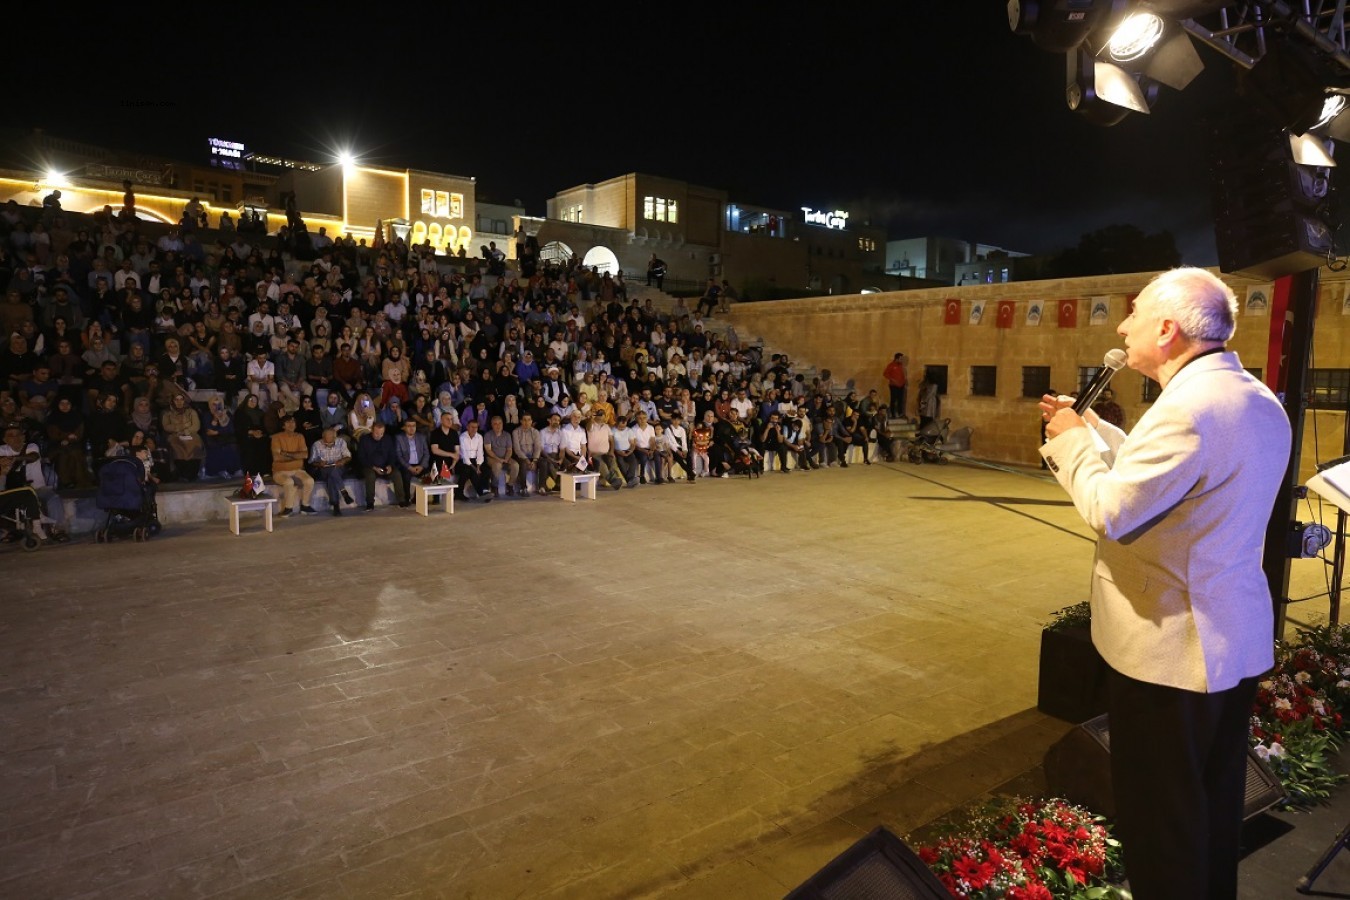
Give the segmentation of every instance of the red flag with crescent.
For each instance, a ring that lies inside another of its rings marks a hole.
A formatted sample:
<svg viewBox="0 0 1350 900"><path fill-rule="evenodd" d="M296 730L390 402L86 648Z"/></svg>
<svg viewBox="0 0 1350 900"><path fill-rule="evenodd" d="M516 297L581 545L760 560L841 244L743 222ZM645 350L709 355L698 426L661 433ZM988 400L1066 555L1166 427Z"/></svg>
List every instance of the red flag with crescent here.
<svg viewBox="0 0 1350 900"><path fill-rule="evenodd" d="M951 325L959 325L961 321L961 302L957 299L948 299L945 304L944 317L944 324Z"/></svg>
<svg viewBox="0 0 1350 900"><path fill-rule="evenodd" d="M1016 307L1016 301L1010 300L1002 300L998 302L996 323L996 327L1001 328L1012 328Z"/></svg>
<svg viewBox="0 0 1350 900"><path fill-rule="evenodd" d="M1063 299L1057 302L1058 310L1058 326L1061 328L1076 328L1077 322L1078 301L1075 299Z"/></svg>

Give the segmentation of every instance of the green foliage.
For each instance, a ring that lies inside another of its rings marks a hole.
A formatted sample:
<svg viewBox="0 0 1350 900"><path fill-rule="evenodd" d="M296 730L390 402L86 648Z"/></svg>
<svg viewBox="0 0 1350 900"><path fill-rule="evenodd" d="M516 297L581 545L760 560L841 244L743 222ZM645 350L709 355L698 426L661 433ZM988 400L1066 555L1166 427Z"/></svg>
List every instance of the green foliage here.
<svg viewBox="0 0 1350 900"><path fill-rule="evenodd" d="M1051 621L1043 624L1044 631L1061 631L1072 628L1086 628L1090 626L1091 620L1090 604L1087 600L1083 602L1059 609L1051 614Z"/></svg>

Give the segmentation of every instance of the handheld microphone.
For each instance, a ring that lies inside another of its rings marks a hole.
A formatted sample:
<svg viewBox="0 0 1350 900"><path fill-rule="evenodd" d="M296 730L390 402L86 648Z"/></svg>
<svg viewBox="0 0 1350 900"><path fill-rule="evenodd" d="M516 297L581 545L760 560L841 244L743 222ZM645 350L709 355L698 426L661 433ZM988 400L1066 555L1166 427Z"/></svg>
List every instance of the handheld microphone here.
<svg viewBox="0 0 1350 900"><path fill-rule="evenodd" d="M1080 415L1087 411L1100 395L1116 372L1125 366L1127 359L1125 352L1119 349L1112 349L1105 354L1103 365L1086 389L1082 391L1073 404L1072 409Z"/></svg>

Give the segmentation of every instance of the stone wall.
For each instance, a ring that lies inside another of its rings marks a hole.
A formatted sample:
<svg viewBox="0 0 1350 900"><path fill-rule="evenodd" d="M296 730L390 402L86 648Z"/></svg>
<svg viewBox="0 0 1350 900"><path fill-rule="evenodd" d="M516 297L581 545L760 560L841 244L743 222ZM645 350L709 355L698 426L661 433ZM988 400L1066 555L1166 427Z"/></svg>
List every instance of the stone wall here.
<svg viewBox="0 0 1350 900"><path fill-rule="evenodd" d="M925 289L904 292L737 304L729 316L741 339L762 339L769 350L787 352L794 360L831 370L837 385L853 379L860 394L873 387L887 393L881 372L896 351L908 355L911 385L918 383L927 364L948 366L948 389L942 400L941 417L950 417L953 428L973 427L972 455L1005 463L1038 465L1039 423L1035 399L1022 396L1023 366L1051 366L1050 385L1065 394L1077 388L1080 367L1100 367L1105 352L1122 344L1115 328L1127 314L1129 303L1155 273L1138 273L1088 278ZM1315 328L1314 368L1350 368L1350 316L1342 312L1347 279L1323 270ZM1246 314L1247 289L1260 281L1224 276L1239 297L1238 333L1230 344L1248 368L1266 370L1270 316ZM1310 474L1314 451L1324 460L1342 455L1344 414L1321 411L1308 414L1303 468ZM1113 381L1117 399L1125 409L1128 427L1147 409L1142 375L1126 368ZM996 396L971 396L970 368L976 366L997 366ZM1059 306L1072 302L1077 326L1063 329L1058 322ZM1105 324L1090 324L1095 298L1105 298L1108 310ZM998 328L999 301L1013 301L1010 327ZM950 301L958 302L959 324L944 324L944 313ZM1028 308L1037 302L1042 308L1039 324L1028 324ZM972 308L978 300L986 303L980 323L971 324ZM914 415L914 393L911 386L908 413Z"/></svg>

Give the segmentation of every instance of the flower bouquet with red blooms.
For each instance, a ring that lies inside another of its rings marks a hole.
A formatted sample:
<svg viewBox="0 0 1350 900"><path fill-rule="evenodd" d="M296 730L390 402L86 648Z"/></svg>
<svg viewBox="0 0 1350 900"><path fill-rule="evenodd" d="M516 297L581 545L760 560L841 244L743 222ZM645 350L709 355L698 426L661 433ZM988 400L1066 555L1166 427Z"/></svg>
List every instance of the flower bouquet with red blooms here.
<svg viewBox="0 0 1350 900"><path fill-rule="evenodd" d="M1127 896L1111 883L1123 877L1120 844L1112 838L1102 819L1085 809L1060 799L1038 800L1014 799L1000 802L971 821L962 831L917 849L920 856L954 897L972 900L1061 900L1110 900Z"/></svg>
<svg viewBox="0 0 1350 900"><path fill-rule="evenodd" d="M1332 789L1347 777L1335 771L1329 758L1339 747L1348 729L1341 711L1350 703L1350 628L1339 626L1322 626L1300 631L1293 644L1277 643L1274 668L1259 683L1252 714L1251 745L1277 775L1289 795L1285 806L1307 807L1327 800Z"/></svg>

